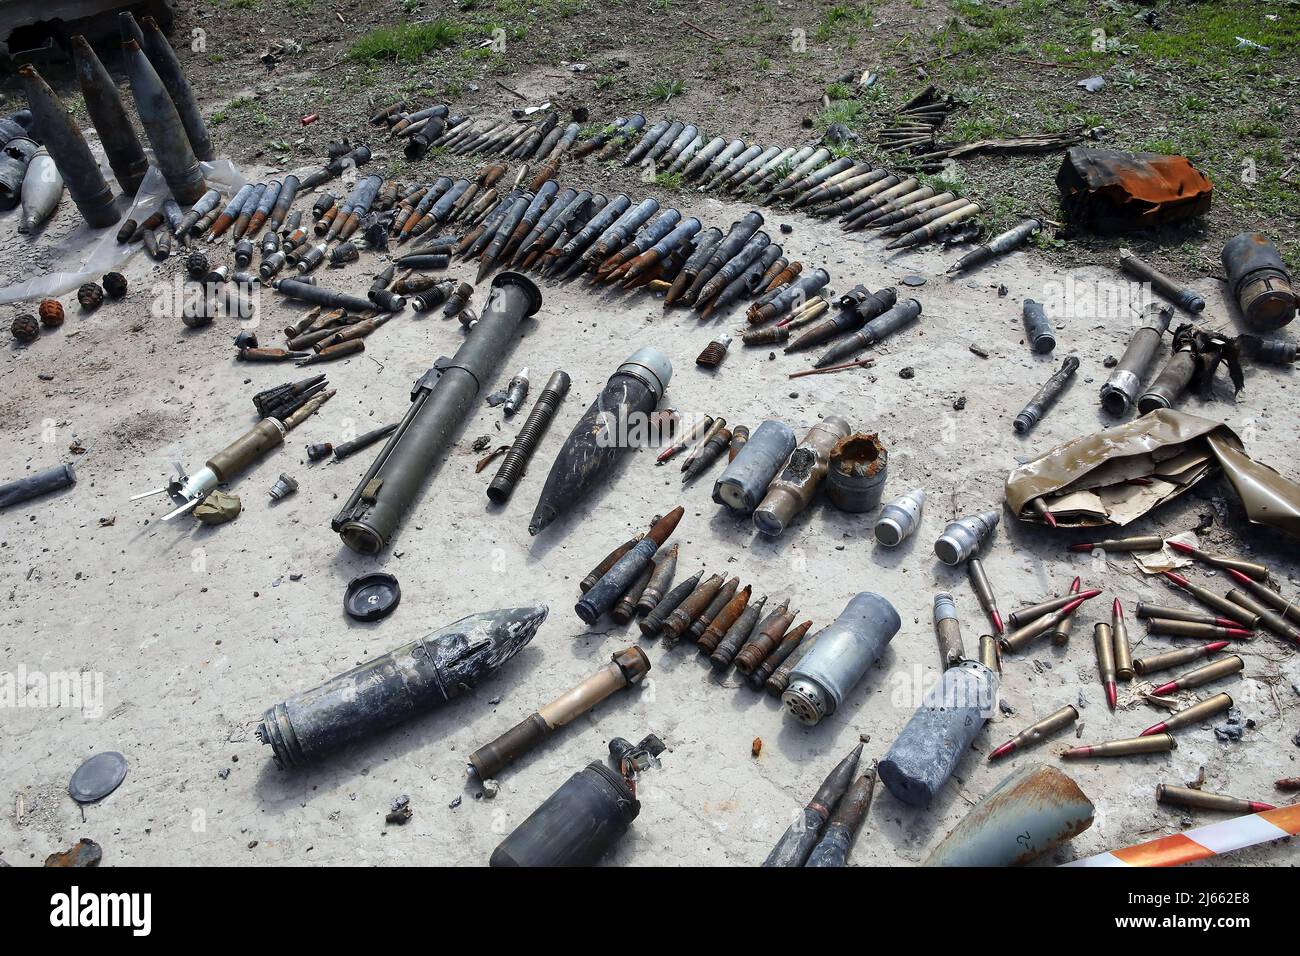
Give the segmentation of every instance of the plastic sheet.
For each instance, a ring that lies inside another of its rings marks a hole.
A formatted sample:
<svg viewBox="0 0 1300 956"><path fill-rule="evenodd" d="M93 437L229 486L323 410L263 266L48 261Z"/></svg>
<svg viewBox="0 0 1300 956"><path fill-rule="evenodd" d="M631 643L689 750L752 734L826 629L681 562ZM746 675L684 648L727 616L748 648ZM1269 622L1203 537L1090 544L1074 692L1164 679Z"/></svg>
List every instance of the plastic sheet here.
<svg viewBox="0 0 1300 956"><path fill-rule="evenodd" d="M119 244L116 240L117 226L96 230L82 222L71 234L57 241L66 251L53 269L43 274L0 289L0 305L66 294L88 281L97 281L105 272L118 271L144 247L141 243ZM130 208L119 224L126 218L142 221L159 209L170 194L159 168L152 163ZM213 162L201 164L209 186L228 197L245 183L245 179L232 161L220 159ZM62 205L66 214L77 215L75 207L65 195ZM40 242L48 232L43 230L34 240Z"/></svg>

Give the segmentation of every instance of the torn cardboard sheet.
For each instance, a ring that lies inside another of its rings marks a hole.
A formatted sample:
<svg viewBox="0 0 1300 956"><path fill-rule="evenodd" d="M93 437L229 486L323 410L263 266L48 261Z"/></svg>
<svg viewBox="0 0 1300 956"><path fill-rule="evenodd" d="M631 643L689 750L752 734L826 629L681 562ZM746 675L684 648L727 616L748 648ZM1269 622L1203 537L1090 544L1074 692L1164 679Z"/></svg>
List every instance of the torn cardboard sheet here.
<svg viewBox="0 0 1300 956"><path fill-rule="evenodd" d="M1149 574L1162 574L1163 572L1191 566L1193 562L1189 556L1179 553L1168 545L1172 541L1188 545L1194 548L1201 547L1197 536L1193 530L1166 537L1164 546L1160 550L1133 554L1134 561L1143 572Z"/></svg>

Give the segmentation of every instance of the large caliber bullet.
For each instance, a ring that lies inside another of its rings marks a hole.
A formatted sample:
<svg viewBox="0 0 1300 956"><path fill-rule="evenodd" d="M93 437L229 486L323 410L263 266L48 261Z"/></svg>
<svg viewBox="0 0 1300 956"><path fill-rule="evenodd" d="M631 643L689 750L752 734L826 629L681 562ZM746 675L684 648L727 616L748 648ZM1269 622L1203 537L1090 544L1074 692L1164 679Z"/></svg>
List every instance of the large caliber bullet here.
<svg viewBox="0 0 1300 956"><path fill-rule="evenodd" d="M947 270L949 274L959 274L984 264L997 257L1013 250L1022 244L1031 236L1042 228L1042 222L1035 218L1029 218L966 254Z"/></svg>
<svg viewBox="0 0 1300 956"><path fill-rule="evenodd" d="M701 440L694 444L691 450L681 464L681 470L684 474L695 459L699 457L708 441L725 429L726 420L720 417L713 420Z"/></svg>
<svg viewBox="0 0 1300 956"><path fill-rule="evenodd" d="M820 840L822 831L836 806L849 789L857 769L863 747L860 743L836 767L826 778L803 811L801 818L790 825L763 863L763 867L803 867Z"/></svg>
<svg viewBox="0 0 1300 956"><path fill-rule="evenodd" d="M98 134L107 159L117 181L126 196L135 196L148 169L148 161L120 97L117 87L106 69L83 35L72 37L74 68L88 114Z"/></svg>
<svg viewBox="0 0 1300 956"><path fill-rule="evenodd" d="M1127 627L1121 602L1117 597L1113 602L1111 623L1116 675L1118 680L1127 682L1132 680L1135 674Z"/></svg>
<svg viewBox="0 0 1300 956"><path fill-rule="evenodd" d="M675 585L654 607L639 624L640 631L644 637L654 637L659 634L666 619L697 589L704 574L702 569L691 577Z"/></svg>
<svg viewBox="0 0 1300 956"><path fill-rule="evenodd" d="M141 20L143 27L143 49L173 103L195 156L201 161L210 162L216 158L208 132L201 116L191 89L173 50L153 17L144 16Z"/></svg>
<svg viewBox="0 0 1300 956"><path fill-rule="evenodd" d="M651 668L650 660L639 647L634 645L612 655L610 663L535 712L488 744L477 749L469 758L470 770L481 780L492 779L513 762L536 748L550 736L619 690L640 683Z"/></svg>
<svg viewBox="0 0 1300 956"><path fill-rule="evenodd" d="M1148 633L1182 637L1191 637L1225 641L1250 639L1254 632L1240 627L1234 621L1228 621L1227 626L1180 620L1169 620L1157 618L1148 618L1147 623Z"/></svg>
<svg viewBox="0 0 1300 956"><path fill-rule="evenodd" d="M1190 289L1181 286L1127 249L1121 248L1119 255L1119 265L1124 271L1149 284L1159 293L1186 311L1195 314L1205 310L1205 300Z"/></svg>
<svg viewBox="0 0 1300 956"><path fill-rule="evenodd" d="M1070 603L1080 599L1088 600L1098 596L1103 592L1099 589L1092 588L1082 591L1073 590L1062 596L1034 605L1016 610L1007 616L1007 621L1011 626L1016 628L1021 627L1043 616L1059 609Z"/></svg>
<svg viewBox="0 0 1300 956"><path fill-rule="evenodd" d="M111 191L81 131L73 121L65 105L31 65L22 65L18 70L32 115L32 129L54 162L83 218L91 228L103 228L118 222L118 214Z"/></svg>
<svg viewBox="0 0 1300 956"><path fill-rule="evenodd" d="M672 369L668 357L656 348L644 347L634 352L615 372L571 432L551 468L529 525L529 534L536 535L585 496L597 482L604 479L621 446L625 446L629 416L648 414L657 406L671 378Z"/></svg>
<svg viewBox="0 0 1300 956"><path fill-rule="evenodd" d="M1056 371L1017 415L1013 423L1014 430L1020 435L1030 431L1052 407L1072 378L1080 364L1078 356L1068 356L1062 364L1061 368Z"/></svg>
<svg viewBox="0 0 1300 956"><path fill-rule="evenodd" d="M917 320L923 311L918 299L910 298L896 305L884 313L868 322L859 330L834 344L816 359L813 368L821 368L850 359L866 349L874 346L884 339Z"/></svg>
<svg viewBox="0 0 1300 956"><path fill-rule="evenodd" d="M1109 709L1115 711L1117 704L1117 681L1113 633L1110 625L1103 622L1099 622L1094 625L1094 646L1100 678L1103 684Z"/></svg>
<svg viewBox="0 0 1300 956"><path fill-rule="evenodd" d="M689 302L698 304L701 291L705 286L721 269L741 252L758 232L764 221L763 216L756 211L751 211L732 224L726 236L719 244L701 268L684 294ZM665 304L671 304L667 299Z"/></svg>
<svg viewBox="0 0 1300 956"><path fill-rule="evenodd" d="M668 551L662 554L657 553L654 568L646 585L637 599L633 612L643 616L650 613L659 603L671 587L677 564L679 546L675 543Z"/></svg>
<svg viewBox="0 0 1300 956"><path fill-rule="evenodd" d="M790 611L786 606L787 602L765 622L759 626L756 632L742 646L732 660L739 672L745 675L751 675L763 662L772 651L781 643L799 611ZM811 622L807 622L807 626L811 626Z"/></svg>
<svg viewBox="0 0 1300 956"><path fill-rule="evenodd" d="M927 223L894 238L885 248L891 250L909 247L933 240L949 226L976 216L982 211L982 207L972 201L962 207L931 219ZM890 227L885 234L896 234L897 227ZM948 207L938 207L937 212ZM921 218L925 218L930 214L922 214Z"/></svg>
<svg viewBox="0 0 1300 956"><path fill-rule="evenodd" d="M1228 573L1235 581L1243 586L1262 602L1282 614L1283 617L1300 625L1300 603L1286 599L1283 595L1237 570L1228 568Z"/></svg>
<svg viewBox="0 0 1300 956"><path fill-rule="evenodd" d="M1269 568L1262 564L1209 553L1183 542L1170 539L1166 541L1167 545L1180 553L1190 556L1206 564L1223 569L1234 571L1257 582L1266 582L1269 577Z"/></svg>
<svg viewBox="0 0 1300 956"><path fill-rule="evenodd" d="M1080 715L1078 711L1073 705L1066 705L1033 724L990 752L987 759L991 762L997 760L1021 749L1036 745L1075 723Z"/></svg>
<svg viewBox="0 0 1300 956"><path fill-rule="evenodd" d="M1164 544L1164 537L1157 535L1145 535L1078 543L1069 545L1067 550L1074 553L1086 553L1096 550L1122 552L1145 551L1160 550Z"/></svg>
<svg viewBox="0 0 1300 956"><path fill-rule="evenodd" d="M794 518L807 507L827 473L831 453L837 443L848 436L852 430L848 422L838 415L829 415L810 429L792 453L784 468L769 485L762 501L753 513L754 526L764 534L770 536L780 535Z"/></svg>
<svg viewBox="0 0 1300 956"><path fill-rule="evenodd" d="M794 432L784 423L773 419L762 422L715 483L712 497L715 502L722 504L741 514L752 514L762 501L768 487L779 470L796 448Z"/></svg>
<svg viewBox="0 0 1300 956"><path fill-rule="evenodd" d="M683 483L689 482L713 466L727 450L731 442L732 432L725 427L716 427L704 441L697 456L683 465L682 476ZM726 425L720 418L716 424Z"/></svg>
<svg viewBox="0 0 1300 956"><path fill-rule="evenodd" d="M1251 814L1276 809L1274 805L1259 801L1249 800L1173 785L1161 784L1156 787L1156 799L1160 803L1197 809L1204 809L1237 814Z"/></svg>
<svg viewBox="0 0 1300 956"><path fill-rule="evenodd" d="M766 604L767 597L763 596L755 601L750 599L740 613L725 631L720 628L701 637L697 645L701 652L710 655L710 660L715 668L725 668L730 664L740 649L760 625L760 617ZM769 619L764 617L763 624ZM787 602L780 607L785 608ZM774 611L770 617L778 613Z"/></svg>
<svg viewBox="0 0 1300 956"><path fill-rule="evenodd" d="M628 552L643 538L645 534L639 534L620 545L608 554L583 578L579 585L580 592L584 594L599 580L603 577L616 562Z"/></svg>
<svg viewBox="0 0 1300 956"><path fill-rule="evenodd" d="M824 269L820 268L810 273L801 275L789 284L763 295L747 313L747 319L750 324L758 325L798 308L811 299L830 282L829 273Z"/></svg>
<svg viewBox="0 0 1300 956"><path fill-rule="evenodd" d="M933 601L933 615L934 627L938 644L941 667L945 670L961 663L966 658L960 631L960 621L952 594L942 592L935 595Z"/></svg>
<svg viewBox="0 0 1300 956"><path fill-rule="evenodd" d="M723 233L716 227L711 227L696 236L693 250L674 279L665 297L664 307L670 306L685 294L723 240Z"/></svg>
<svg viewBox="0 0 1300 956"><path fill-rule="evenodd" d="M1000 514L996 509L953 520L948 523L940 537L935 541L934 550L939 559L950 566L956 566L976 552L988 539L1000 521Z"/></svg>
<svg viewBox="0 0 1300 956"><path fill-rule="evenodd" d="M747 585L732 596L701 631L697 639L697 644L703 652L710 653L714 650L749 605L752 594L752 585Z"/></svg>
<svg viewBox="0 0 1300 956"><path fill-rule="evenodd" d="M812 622L807 621L785 633L778 645L748 677L749 686L756 691L762 689L778 668L782 666L803 643ZM808 638L809 642L814 638Z"/></svg>
<svg viewBox="0 0 1300 956"><path fill-rule="evenodd" d="M177 109L154 68L133 39L124 43L123 48L138 115L153 150L154 158L175 200L184 205L194 204L206 191L207 185L197 157Z"/></svg>
<svg viewBox="0 0 1300 956"><path fill-rule="evenodd" d="M1219 713L1229 710L1234 704L1232 697L1224 692L1200 701L1170 714L1163 720L1142 731L1141 736L1150 736L1156 734L1169 732L1201 722Z"/></svg>
<svg viewBox="0 0 1300 956"><path fill-rule="evenodd" d="M1136 399L1143 382L1158 352L1163 335L1167 330L1174 311L1170 307L1151 304L1144 314L1143 322L1134 332L1124 354L1100 390L1102 405L1105 411L1114 416L1124 415Z"/></svg>
<svg viewBox="0 0 1300 956"><path fill-rule="evenodd" d="M1234 655L1193 669L1155 688L1150 692L1154 695L1159 696L1173 693L1177 691L1193 689L1221 678L1240 672L1244 667L1244 662L1241 657Z"/></svg>
<svg viewBox="0 0 1300 956"><path fill-rule="evenodd" d="M570 386L570 376L565 372L557 369L550 377L537 397L531 410L494 478L487 488L487 497L498 505L507 501L524 472L530 459Z"/></svg>
<svg viewBox="0 0 1300 956"><path fill-rule="evenodd" d="M656 465L661 465L683 451L694 446L712 431L715 421L712 416L704 415L681 439L661 451L656 458Z"/></svg>
<svg viewBox="0 0 1300 956"><path fill-rule="evenodd" d="M657 521L644 538L618 560L585 594L575 605L575 612L587 625L592 625L605 613L611 610L620 597L651 563L654 554L675 529L685 510L679 506Z"/></svg>
<svg viewBox="0 0 1300 956"><path fill-rule="evenodd" d="M1257 628L1261 622L1260 616L1243 606L1191 582L1182 575L1171 571L1165 571L1164 575L1169 581L1188 592L1204 605L1236 621L1241 625L1249 629Z"/></svg>
<svg viewBox="0 0 1300 956"><path fill-rule="evenodd" d="M1266 606L1247 593L1235 589L1228 592L1227 598L1250 613L1257 615L1262 625L1276 635L1300 646L1300 630L1293 626L1281 615Z"/></svg>
<svg viewBox="0 0 1300 956"><path fill-rule="evenodd" d="M1208 657L1230 646L1230 641L1221 640L1194 647L1181 648L1134 660L1134 671L1141 676L1183 665L1204 657Z"/></svg>
<svg viewBox="0 0 1300 956"><path fill-rule="evenodd" d="M720 574L715 574L703 582L670 613L664 621L661 630L662 634L667 640L676 641L685 633L695 619L705 611L725 584L725 578Z"/></svg>
<svg viewBox="0 0 1300 956"><path fill-rule="evenodd" d="M996 634L1001 635L1006 630L989 580L979 559L972 556L967 563L968 575L972 586L983 609L988 616L994 627Z"/></svg>
<svg viewBox="0 0 1300 956"><path fill-rule="evenodd" d="M804 332L786 346L785 352L790 353L821 344L843 333L856 331L868 322L882 315L896 304L896 291L890 287L868 294L852 308L846 308Z"/></svg>
<svg viewBox="0 0 1300 956"><path fill-rule="evenodd" d="M1075 611L1086 600L1076 595L1075 599L1052 614L1036 618L1018 629L1007 634L1000 639L999 646L1004 653L1013 653L1025 649L1038 638L1052 631Z"/></svg>
<svg viewBox="0 0 1300 956"><path fill-rule="evenodd" d="M820 841L809 854L805 867L841 867L845 865L856 834L869 813L878 773L873 768L863 773L840 800L828 822Z"/></svg>
<svg viewBox="0 0 1300 956"><path fill-rule="evenodd" d="M298 694L266 711L255 733L261 742L272 746L277 764L283 768L296 767L327 752L429 711L475 687L529 643L548 614L545 606L502 609L470 615L409 644L367 662L315 688Z"/></svg>
<svg viewBox="0 0 1300 956"><path fill-rule="evenodd" d="M1170 734L1154 734L1150 736L1123 739L1092 745L1086 745L1070 748L1061 754L1062 759L1079 759L1129 756L1169 752L1177 749L1177 742Z"/></svg>
<svg viewBox="0 0 1300 956"><path fill-rule="evenodd" d="M697 642L713 621L737 599L741 594L745 594L747 601L752 589L748 584L744 590L738 593L739 583L739 577L731 577L714 596L705 608L691 623L686 633L689 638Z"/></svg>

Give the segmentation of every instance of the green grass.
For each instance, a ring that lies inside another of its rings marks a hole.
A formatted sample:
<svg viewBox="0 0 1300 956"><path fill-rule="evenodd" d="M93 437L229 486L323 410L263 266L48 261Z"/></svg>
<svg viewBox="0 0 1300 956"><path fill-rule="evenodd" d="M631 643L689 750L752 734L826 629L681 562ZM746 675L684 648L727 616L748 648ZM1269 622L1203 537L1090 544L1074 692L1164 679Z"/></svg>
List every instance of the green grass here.
<svg viewBox="0 0 1300 956"><path fill-rule="evenodd" d="M685 82L680 79L669 80L661 79L653 83L647 90L647 94L650 98L667 103L674 97L682 95L686 90Z"/></svg>
<svg viewBox="0 0 1300 956"><path fill-rule="evenodd" d="M359 62L394 61L407 63L417 61L432 52L452 45L461 37L462 28L446 20L441 19L430 22L402 24L396 27L378 29L359 38L348 50L347 58Z"/></svg>
<svg viewBox="0 0 1300 956"><path fill-rule="evenodd" d="M678 172L671 172L664 171L656 174L653 181L656 185L664 188L677 190L681 188L683 183L682 173Z"/></svg>
<svg viewBox="0 0 1300 956"><path fill-rule="evenodd" d="M856 41L855 29L865 30L871 25L872 11L870 5L865 3L837 4L827 10L814 33L814 40L824 43L840 35L850 44Z"/></svg>

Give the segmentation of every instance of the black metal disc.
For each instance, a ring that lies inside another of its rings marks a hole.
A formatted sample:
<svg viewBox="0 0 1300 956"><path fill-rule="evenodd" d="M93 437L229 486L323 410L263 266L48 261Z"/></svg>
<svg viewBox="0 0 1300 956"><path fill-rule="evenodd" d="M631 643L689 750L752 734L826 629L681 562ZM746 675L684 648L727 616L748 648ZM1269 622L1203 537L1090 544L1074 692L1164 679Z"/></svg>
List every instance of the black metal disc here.
<svg viewBox="0 0 1300 956"><path fill-rule="evenodd" d="M112 792L123 782L127 772L128 765L124 756L117 752L103 752L86 759L74 773L69 784L69 792L73 799L81 803L88 803L98 801Z"/></svg>
<svg viewBox="0 0 1300 956"><path fill-rule="evenodd" d="M353 579L347 587L344 604L346 613L355 619L363 621L374 621L384 618L394 610L400 602L401 592L397 579L387 572L373 572Z"/></svg>

